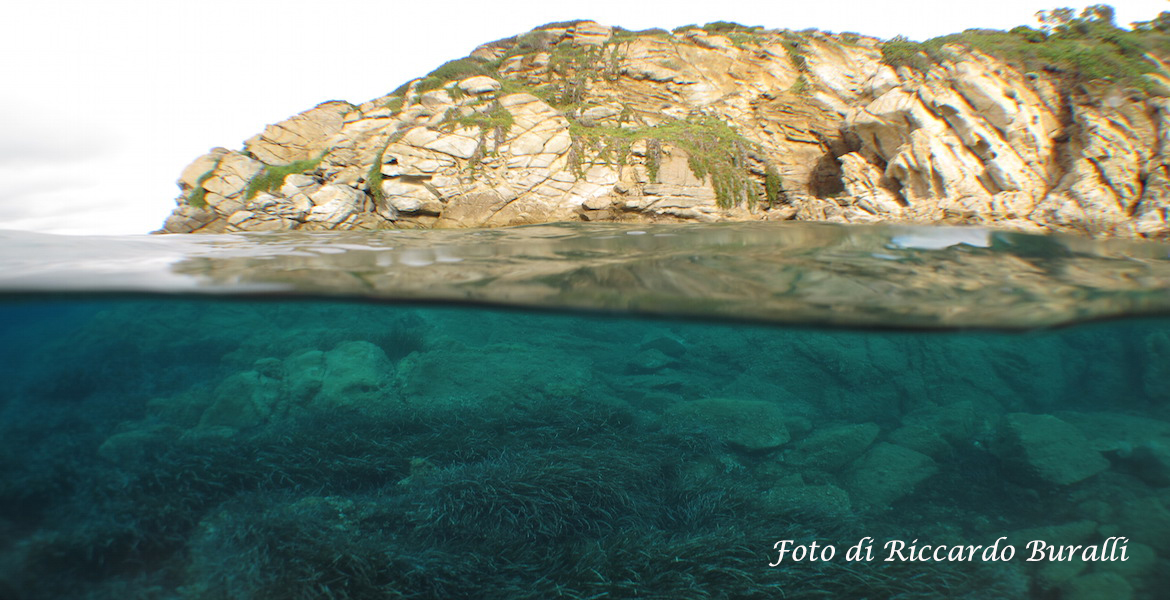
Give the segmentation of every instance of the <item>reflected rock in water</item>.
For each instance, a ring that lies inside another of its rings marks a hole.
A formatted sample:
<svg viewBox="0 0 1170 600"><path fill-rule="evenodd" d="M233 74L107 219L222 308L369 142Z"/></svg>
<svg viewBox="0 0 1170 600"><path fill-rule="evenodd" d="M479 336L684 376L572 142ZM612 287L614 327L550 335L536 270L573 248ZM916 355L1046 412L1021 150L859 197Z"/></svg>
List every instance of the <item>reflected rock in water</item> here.
<svg viewBox="0 0 1170 600"><path fill-rule="evenodd" d="M189 237L119 238L70 238L7 232L3 244L35 248L35 254L1 259L0 290L147 292L199 292L325 296L382 301L474 303L533 308L588 310L801 324L890 327L977 327L1028 328L1127 315L1160 314L1170 308L1170 247L1154 243L1021 234L983 229L783 223L728 223L701 225L558 224L484 230L349 232L283 232Z"/></svg>

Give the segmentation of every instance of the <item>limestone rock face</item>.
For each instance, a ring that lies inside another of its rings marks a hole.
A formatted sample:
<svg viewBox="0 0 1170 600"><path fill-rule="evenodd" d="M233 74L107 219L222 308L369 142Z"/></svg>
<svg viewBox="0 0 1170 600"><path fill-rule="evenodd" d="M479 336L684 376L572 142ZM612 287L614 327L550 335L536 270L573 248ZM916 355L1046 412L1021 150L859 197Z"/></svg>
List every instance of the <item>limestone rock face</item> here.
<svg viewBox="0 0 1170 600"><path fill-rule="evenodd" d="M339 133L343 124L343 117L353 107L346 102L332 101L321 104L316 107L277 124L267 126L263 132L244 143L248 153L269 165L285 165L297 161L310 159L330 146L331 138L334 134Z"/></svg>
<svg viewBox="0 0 1170 600"><path fill-rule="evenodd" d="M347 185L334 185L330 184L320 188L308 197L312 206L305 217L305 222L315 222L333 226L340 224L355 214L362 211L366 202L366 194Z"/></svg>
<svg viewBox="0 0 1170 600"><path fill-rule="evenodd" d="M945 47L947 58L924 72L885 65L878 39L825 33L757 30L720 33L699 28L632 33L589 21L553 25L479 47L461 63L475 67L447 77L442 70L359 106L332 100L264 129L239 151L216 148L181 171L178 205L162 232L211 232L286 229L345 229L497 226L571 220L664 221L783 220L938 222L990 225L1033 231L1057 230L1099 235L1170 237L1169 127L1170 101L1099 81L1071 90L1046 73L1021 73L1000 60L962 46Z"/></svg>

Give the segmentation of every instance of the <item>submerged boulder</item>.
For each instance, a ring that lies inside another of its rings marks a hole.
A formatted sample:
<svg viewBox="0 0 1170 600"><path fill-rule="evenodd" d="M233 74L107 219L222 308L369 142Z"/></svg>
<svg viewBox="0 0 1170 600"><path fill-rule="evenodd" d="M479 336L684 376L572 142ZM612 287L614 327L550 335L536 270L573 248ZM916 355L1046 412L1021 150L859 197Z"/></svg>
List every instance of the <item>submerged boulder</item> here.
<svg viewBox="0 0 1170 600"><path fill-rule="evenodd" d="M433 340L427 351L413 352L403 358L397 365L397 385L401 391L403 405L413 412L460 410L494 411L527 405L548 397L565 398L594 397L597 391L592 373L592 359L585 355L566 352L551 352L528 344L468 343L451 339Z"/></svg>
<svg viewBox="0 0 1170 600"><path fill-rule="evenodd" d="M852 516L852 507L849 495L846 491L832 484L822 485L784 485L771 489L763 498L767 510L773 510L782 515L787 515L796 512L828 518L839 518Z"/></svg>
<svg viewBox="0 0 1170 600"><path fill-rule="evenodd" d="M1134 597L1134 590L1131 584L1123 577L1115 573L1105 572L1094 572L1074 578L1061 588L1060 598L1070 600L1096 600L1102 598L1109 598L1113 600L1128 600Z"/></svg>
<svg viewBox="0 0 1170 600"><path fill-rule="evenodd" d="M992 450L1007 466L1023 479L1044 485L1069 485L1086 479L1108 468L1110 463L1089 442L1077 428L1051 415L1041 414L1011 413L1005 416L1000 424L999 437Z"/></svg>
<svg viewBox="0 0 1170 600"><path fill-rule="evenodd" d="M178 437L180 430L176 427L169 425L152 425L114 434L105 440L98 448L98 453L102 458L114 463L127 463L141 460L149 454L163 448L170 441Z"/></svg>
<svg viewBox="0 0 1170 600"><path fill-rule="evenodd" d="M787 415L778 403L755 400L723 398L714 398L684 402L673 406L666 411L668 421L678 426L689 429L709 431L732 446L749 451L759 451L777 448L789 442L790 436L786 423Z"/></svg>
<svg viewBox="0 0 1170 600"><path fill-rule="evenodd" d="M312 404L319 408L353 408L365 411L377 411L382 409L388 388L393 381L394 368L381 348L369 342L361 341L342 342L324 355L324 370L321 390Z"/></svg>
<svg viewBox="0 0 1170 600"><path fill-rule="evenodd" d="M228 376L215 389L212 402L202 413L197 425L203 428L226 427L233 430L253 428L296 411L350 409L366 413L374 413L388 410L397 396L394 380L395 368L381 348L366 341L349 341L340 343L330 351L310 350L296 353L284 360L269 358L257 360L252 369Z"/></svg>
<svg viewBox="0 0 1170 600"><path fill-rule="evenodd" d="M876 439L881 429L876 423L863 423L830 427L815 431L801 441L785 458L786 463L797 467L829 472L838 470L862 455Z"/></svg>
<svg viewBox="0 0 1170 600"><path fill-rule="evenodd" d="M200 426L212 427L223 426L238 429L244 429L258 426L266 422L272 414L275 407L281 400L281 382L252 369L229 376L217 386L213 395L215 399L211 406L205 410L200 421Z"/></svg>
<svg viewBox="0 0 1170 600"><path fill-rule="evenodd" d="M937 473L939 467L930 457L915 451L893 444L883 442L875 445L862 457L854 462L846 478L849 491L856 504L874 509L883 510L897 500L913 493L918 484Z"/></svg>

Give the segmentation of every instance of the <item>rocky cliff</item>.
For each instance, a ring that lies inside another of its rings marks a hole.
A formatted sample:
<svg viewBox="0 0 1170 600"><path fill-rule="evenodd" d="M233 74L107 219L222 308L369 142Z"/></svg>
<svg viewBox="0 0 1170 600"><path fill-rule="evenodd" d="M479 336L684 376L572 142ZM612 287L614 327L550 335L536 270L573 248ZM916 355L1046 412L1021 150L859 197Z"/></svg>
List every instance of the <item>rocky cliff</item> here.
<svg viewBox="0 0 1170 600"><path fill-rule="evenodd" d="M711 26L632 32L583 21L545 26L526 34L488 44L385 96L357 105L332 100L270 127L235 150L216 148L183 170L177 208L162 230L174 233L293 229L352 229L496 226L570 220L661 221L786 220L939 222L994 225L1026 230L1060 230L1102 235L1165 237L1170 231L1166 215L1170 200L1170 99L1104 79L1070 85L1057 71L1027 71L964 45L946 45L925 68L891 67L879 40L858 35Z"/></svg>

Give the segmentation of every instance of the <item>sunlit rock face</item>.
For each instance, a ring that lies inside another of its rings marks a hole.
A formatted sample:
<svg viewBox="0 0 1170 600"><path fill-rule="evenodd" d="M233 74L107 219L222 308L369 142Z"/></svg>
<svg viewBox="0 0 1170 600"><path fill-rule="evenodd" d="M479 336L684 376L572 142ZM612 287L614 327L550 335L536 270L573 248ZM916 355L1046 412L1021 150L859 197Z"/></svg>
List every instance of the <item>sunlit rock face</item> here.
<svg viewBox="0 0 1170 600"><path fill-rule="evenodd" d="M1100 80L1073 89L1046 73L1024 73L995 58L962 46L946 46L946 58L924 71L884 64L879 40L863 36L746 28L717 32L698 28L634 33L586 21L548 26L485 46L394 92L359 105L332 100L265 129L237 151L217 148L182 171L178 206L161 230L174 233L293 229L461 228L566 221L632 221L817 220L849 223L882 221L985 224L1030 231L1058 230L1100 235L1164 237L1170 194L1170 176L1165 171L1166 100Z"/></svg>

